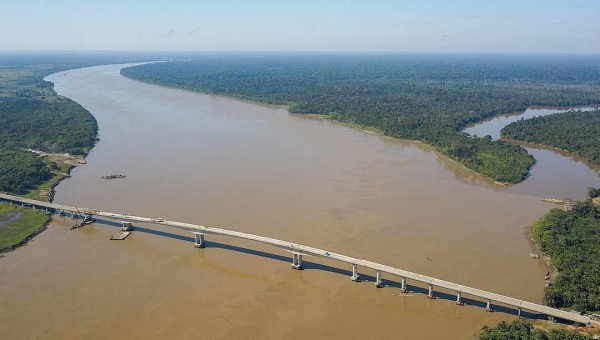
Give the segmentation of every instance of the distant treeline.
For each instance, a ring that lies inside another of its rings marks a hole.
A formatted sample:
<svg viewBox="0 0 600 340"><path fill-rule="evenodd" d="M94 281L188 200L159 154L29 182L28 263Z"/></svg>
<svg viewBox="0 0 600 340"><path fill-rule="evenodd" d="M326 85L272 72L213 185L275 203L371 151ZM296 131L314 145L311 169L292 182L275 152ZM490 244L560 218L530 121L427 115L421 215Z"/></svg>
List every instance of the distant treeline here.
<svg viewBox="0 0 600 340"><path fill-rule="evenodd" d="M502 136L510 139L534 143L542 144L565 150L580 156L599 168L600 166L600 110L589 111L565 112L541 117L537 117L512 123L503 128L501 132Z"/></svg>
<svg viewBox="0 0 600 340"><path fill-rule="evenodd" d="M533 237L541 250L550 256L558 271L558 275L553 285L545 289L545 300L549 306L560 308L569 308L581 311L600 311L600 208L591 201L600 195L600 189L590 188L588 194L590 199L576 203L575 210L569 211L554 209L536 222L533 227Z"/></svg>
<svg viewBox="0 0 600 340"><path fill-rule="evenodd" d="M474 170L498 181L514 183L523 180L535 160L522 148L503 141L494 141L489 138L471 138L460 131L468 125L498 114L523 110L532 105L550 105L563 106L600 103L600 57L485 56L380 54L382 55L309 55L299 56L283 55L204 57L197 60L149 64L123 69L121 74L141 81L274 104L288 105L291 112L323 114L343 122L374 127L393 137L423 141L435 146L438 150Z"/></svg>

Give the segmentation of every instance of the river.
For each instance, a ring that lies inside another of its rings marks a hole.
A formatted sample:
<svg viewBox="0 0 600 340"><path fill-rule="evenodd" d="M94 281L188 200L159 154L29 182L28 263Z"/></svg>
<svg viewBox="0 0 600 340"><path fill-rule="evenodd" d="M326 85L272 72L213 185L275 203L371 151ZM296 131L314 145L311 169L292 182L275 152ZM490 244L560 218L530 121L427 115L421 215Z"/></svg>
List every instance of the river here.
<svg viewBox="0 0 600 340"><path fill-rule="evenodd" d="M87 163L73 170L72 177L58 185L55 202L203 224L278 238L358 257L538 303L542 300L545 268L533 258L522 230L552 207L533 195L493 189L492 185L421 144L384 138L321 120L292 116L283 109L140 83L119 75L119 64L66 71L49 76L57 92L82 104L98 119L101 140L87 158ZM159 226L139 225L126 241L108 241L117 225L97 224L69 232L70 218L58 218L27 246L0 260L0 328L3 339L188 339L196 336L211 339L363 339L369 336L384 339L471 339L482 325L516 318L504 313L486 313L482 308L470 305L457 307L451 299L428 300L424 294L398 294L398 287L374 288L370 271L364 282L351 283L349 268L318 258L305 258L305 271L291 270L291 255L267 246L240 240L208 236L206 249L194 249L192 235ZM125 173L126 179L101 180L102 174Z"/></svg>
<svg viewBox="0 0 600 340"><path fill-rule="evenodd" d="M588 186L600 187L600 178L598 170L579 157L553 148L523 143L527 151L535 157L536 163L530 171L530 175L527 180L509 187L492 187L493 189L521 194L555 198L571 198L582 199L586 197ZM467 133L481 137L489 135L494 139L499 139L501 129L508 124L519 120L570 111L566 108L546 107L531 107L524 112L520 112L498 116L465 129ZM596 106L590 107L578 107L573 109L585 111L593 110ZM476 182L481 179L475 176L472 182Z"/></svg>

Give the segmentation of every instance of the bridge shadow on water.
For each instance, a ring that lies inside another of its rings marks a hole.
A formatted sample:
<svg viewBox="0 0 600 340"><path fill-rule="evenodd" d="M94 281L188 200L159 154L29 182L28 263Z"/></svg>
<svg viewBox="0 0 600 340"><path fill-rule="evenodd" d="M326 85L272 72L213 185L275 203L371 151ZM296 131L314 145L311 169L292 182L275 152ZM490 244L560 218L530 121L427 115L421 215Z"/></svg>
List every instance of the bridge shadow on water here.
<svg viewBox="0 0 600 340"><path fill-rule="evenodd" d="M241 253L283 262L291 265L292 260L292 256L286 256L258 250L207 240L205 242L206 248L214 248ZM317 270L341 275L345 276L349 279L352 275L352 271L336 267L303 260L303 271ZM143 227L135 225L134 233L144 233L190 243L195 243L195 238ZM515 308L494 304L492 301L492 311L517 316L519 311ZM463 296L461 300L463 305L468 306L476 306L485 309L488 304L484 301L473 299ZM456 302L456 295L440 291L436 291L434 295L436 299L446 300ZM424 296L428 296L428 288L406 284L410 293L422 294ZM521 316L525 318L547 320L547 315L522 311ZM121 223L110 220L102 219L96 219L95 223L118 228L122 227ZM382 279L384 287L390 287L401 289L401 283L397 281L388 279ZM359 266L360 282L370 282L373 284L377 281L375 276L360 273L360 268Z"/></svg>

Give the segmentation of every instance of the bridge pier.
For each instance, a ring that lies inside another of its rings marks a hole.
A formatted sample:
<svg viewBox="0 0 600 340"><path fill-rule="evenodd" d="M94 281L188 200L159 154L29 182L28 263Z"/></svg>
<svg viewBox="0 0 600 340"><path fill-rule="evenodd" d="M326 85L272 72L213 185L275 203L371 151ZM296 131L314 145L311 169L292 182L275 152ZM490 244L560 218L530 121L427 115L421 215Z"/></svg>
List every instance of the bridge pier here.
<svg viewBox="0 0 600 340"><path fill-rule="evenodd" d="M518 307L518 318L521 319L521 315L522 309L521 307Z"/></svg>
<svg viewBox="0 0 600 340"><path fill-rule="evenodd" d="M377 270L376 273L376 280L375 287L377 288L381 288L383 287L382 280L382 275L380 270Z"/></svg>
<svg viewBox="0 0 600 340"><path fill-rule="evenodd" d="M409 292L408 291L406 283L406 277L401 277L401 292L405 293Z"/></svg>
<svg viewBox="0 0 600 340"><path fill-rule="evenodd" d="M303 269L302 262L302 256L301 254L293 253L293 261L291 267L294 269L301 270Z"/></svg>
<svg viewBox="0 0 600 340"><path fill-rule="evenodd" d="M205 239L204 234L199 233L195 233L195 242L194 246L197 248L205 248Z"/></svg>
<svg viewBox="0 0 600 340"><path fill-rule="evenodd" d="M461 292L462 291L457 291L457 296L456 305L462 305Z"/></svg>
<svg viewBox="0 0 600 340"><path fill-rule="evenodd" d="M430 299L434 299L434 297L435 299L433 286L430 282L428 285L428 298Z"/></svg>
<svg viewBox="0 0 600 340"><path fill-rule="evenodd" d="M492 312L493 311L491 307L491 300L489 299L487 299L487 305L485 310L488 312Z"/></svg>
<svg viewBox="0 0 600 340"><path fill-rule="evenodd" d="M75 214L77 213L71 212L71 217L72 219L76 219L79 217Z"/></svg>
<svg viewBox="0 0 600 340"><path fill-rule="evenodd" d="M63 210L59 210L58 213L59 216L65 216L65 212Z"/></svg>
<svg viewBox="0 0 600 340"><path fill-rule="evenodd" d="M354 282L358 282L359 280L359 276L357 272L357 269L358 265L356 264L352 264L352 273L351 280Z"/></svg>
<svg viewBox="0 0 600 340"><path fill-rule="evenodd" d="M134 229L131 222L124 222L123 221L121 230L124 231L132 231Z"/></svg>

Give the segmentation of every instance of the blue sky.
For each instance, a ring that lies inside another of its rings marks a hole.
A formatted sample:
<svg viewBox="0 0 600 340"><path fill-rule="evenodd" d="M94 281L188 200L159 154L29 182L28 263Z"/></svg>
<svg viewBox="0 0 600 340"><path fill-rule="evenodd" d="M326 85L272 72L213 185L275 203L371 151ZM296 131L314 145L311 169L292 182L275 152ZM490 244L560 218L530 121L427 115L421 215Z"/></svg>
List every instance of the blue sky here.
<svg viewBox="0 0 600 340"><path fill-rule="evenodd" d="M600 53L600 0L478 0L365 1L315 0L294 1L290 0L222 0L218 1L198 0L95 0L0 0L0 50L175 50L198 51L372 51L449 52Z"/></svg>

